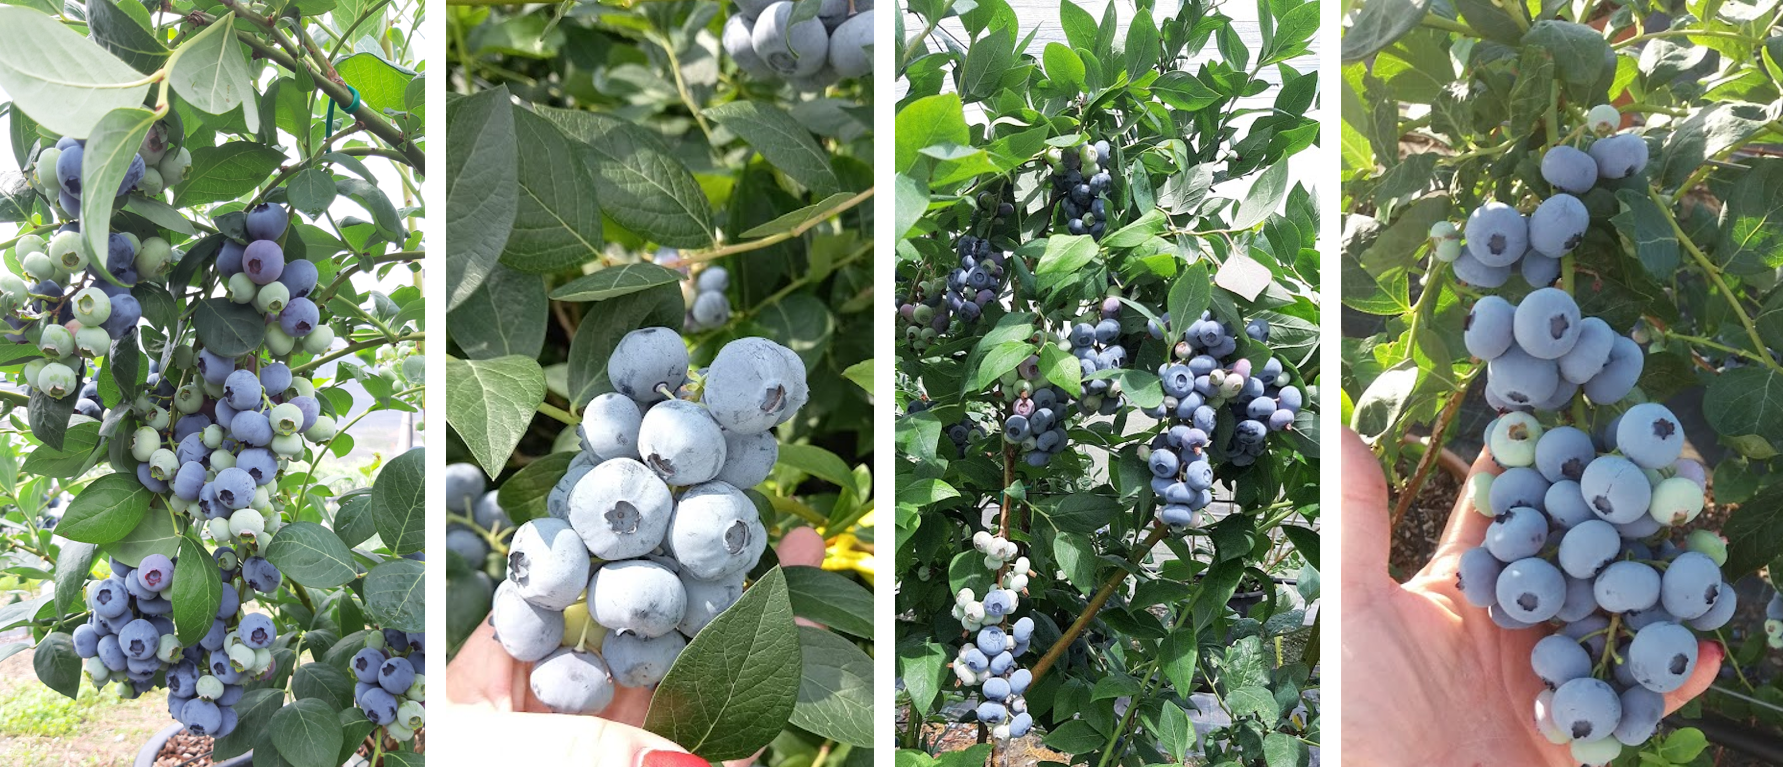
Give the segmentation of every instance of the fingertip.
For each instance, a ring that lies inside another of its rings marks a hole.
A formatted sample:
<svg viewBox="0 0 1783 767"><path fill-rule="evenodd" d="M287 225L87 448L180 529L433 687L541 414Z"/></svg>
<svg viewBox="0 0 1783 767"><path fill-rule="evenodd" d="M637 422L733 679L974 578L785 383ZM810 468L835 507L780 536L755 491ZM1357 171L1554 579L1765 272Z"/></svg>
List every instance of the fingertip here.
<svg viewBox="0 0 1783 767"><path fill-rule="evenodd" d="M789 566L820 566L823 562L827 546L822 536L810 527L799 527L788 531L777 546L776 551L782 565Z"/></svg>
<svg viewBox="0 0 1783 767"><path fill-rule="evenodd" d="M1707 691L1719 675L1722 663L1725 657L1725 650L1719 642L1699 639L1697 663L1690 677L1679 689L1665 695L1666 709L1668 714L1674 712L1690 701Z"/></svg>

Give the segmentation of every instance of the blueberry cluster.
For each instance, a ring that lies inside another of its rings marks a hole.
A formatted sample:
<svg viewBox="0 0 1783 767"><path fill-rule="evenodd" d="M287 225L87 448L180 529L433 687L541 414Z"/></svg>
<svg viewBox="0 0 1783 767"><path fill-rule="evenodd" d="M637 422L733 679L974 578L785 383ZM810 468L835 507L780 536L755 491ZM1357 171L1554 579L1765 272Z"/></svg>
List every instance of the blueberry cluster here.
<svg viewBox="0 0 1783 767"><path fill-rule="evenodd" d="M1164 501L1157 516L1173 529L1194 526L1195 514L1211 502L1212 467L1206 451L1218 432L1223 407L1234 425L1224 451L1233 465L1249 466L1265 453L1269 433L1287 430L1304 404L1304 393L1278 358L1269 357L1257 371L1249 358L1238 356L1238 338L1229 326L1205 311L1197 321L1189 324L1171 350L1174 361L1160 365L1159 376L1164 396L1161 404L1145 412L1162 421L1175 421L1166 432L1152 439L1148 461L1153 473L1153 488ZM1245 333L1252 342L1268 345L1270 325L1260 318L1246 323ZM1147 326L1154 340L1168 338L1169 314Z"/></svg>
<svg viewBox="0 0 1783 767"><path fill-rule="evenodd" d="M1121 327L1119 320L1121 304L1119 298L1109 297L1101 303L1099 320L1093 325L1087 322L1078 322L1071 327L1068 338L1073 356L1079 360L1083 384L1083 396L1080 403L1085 412L1112 416L1124 402L1117 380L1096 374L1123 369L1128 361L1128 352L1119 342Z"/></svg>
<svg viewBox="0 0 1783 767"><path fill-rule="evenodd" d="M873 12L872 0L823 0L817 16L792 23L794 3L789 0L737 0L737 12L727 19L721 36L724 49L745 75L761 80L783 79L799 91L818 92L841 80L864 77L872 72Z"/></svg>
<svg viewBox="0 0 1783 767"><path fill-rule="evenodd" d="M1641 136L1630 133L1607 135L1618 127L1621 118L1613 106L1601 105L1592 109L1586 120L1599 137L1584 150L1564 143L1548 150L1540 162L1541 175L1557 191L1542 201L1527 217L1514 206L1495 201L1488 201L1471 212L1465 226L1465 252L1461 247L1454 225L1440 221L1429 230L1436 258L1451 262L1456 276L1464 282L1487 289L1504 286L1515 266L1532 288L1550 286L1561 273L1561 258L1581 244L1590 222L1589 212L1578 196L1591 191L1598 182L1624 179L1642 172L1648 160L1648 148Z"/></svg>
<svg viewBox="0 0 1783 767"><path fill-rule="evenodd" d="M197 645L181 646L171 619L175 561L162 554L145 555L134 569L114 557L109 578L89 583L85 598L92 617L72 632L75 649L96 688L116 679L123 697L134 698L158 686L158 677L168 690L168 713L195 735L223 737L235 729L238 717L233 707L242 696L245 682L270 678L274 670L272 648L279 635L271 617L263 613L242 614L242 597L275 590L282 578L276 567L258 555L239 562L234 549L224 546L213 554L222 579L222 596L211 628Z"/></svg>
<svg viewBox="0 0 1783 767"><path fill-rule="evenodd" d="M1104 164L1114 161L1108 140L1099 140L1078 146L1049 149L1046 156L1054 191L1064 218L1066 232L1076 235L1089 235L1099 240L1107 230L1107 194L1113 182L1111 174Z"/></svg>
<svg viewBox="0 0 1783 767"><path fill-rule="evenodd" d="M383 728L386 734L400 742L407 742L425 722L424 634L385 629L366 633L365 646L350 659L350 669L355 679L354 701L366 719Z"/></svg>
<svg viewBox="0 0 1783 767"><path fill-rule="evenodd" d="M1614 404L1628 395L1640 378L1645 356L1638 343L1616 332L1599 317L1583 317L1574 297L1559 288L1545 287L1531 292L1515 305L1498 296L1487 295L1477 301L1465 321L1464 342L1470 354L1487 362L1486 399L1495 409L1549 411L1564 409L1581 390L1593 405Z"/></svg>
<svg viewBox="0 0 1783 767"><path fill-rule="evenodd" d="M731 319L731 306L726 291L729 285L728 271L720 266L712 265L695 272L695 264L682 259L677 249L664 247L659 250L652 260L656 265L678 270L683 276L681 287L687 310L683 328L686 333L696 333L721 327Z"/></svg>
<svg viewBox="0 0 1783 767"><path fill-rule="evenodd" d="M1068 439L1065 422L1074 409L1068 394L1061 387L1046 385L1035 387L1032 383L1039 377L1037 357L1030 357L1017 368L1018 381L1005 383L999 393L1015 391L1015 398L1003 423L1003 438L1021 450L1025 463L1036 468L1043 467L1066 448Z"/></svg>
<svg viewBox="0 0 1783 767"><path fill-rule="evenodd" d="M454 521L447 524L447 549L460 557L474 569L482 569L489 560L491 549L488 535L503 536L514 528L513 522L499 503L498 491L487 489L484 473L473 463L452 463L445 467L446 506L449 513L470 519L470 524Z"/></svg>
<svg viewBox="0 0 1783 767"><path fill-rule="evenodd" d="M616 686L651 687L662 679L689 640L743 595L744 579L767 547L767 534L754 503L743 491L765 481L779 456L773 428L791 419L809 396L804 363L792 350L764 338L742 338L726 344L694 385L689 385L689 356L683 337L668 328L647 328L626 334L609 359L607 373L615 391L595 397L582 412L581 452L547 498L549 516L526 522L515 532L507 557L507 578L496 588L490 621L503 648L516 660L535 663L529 682L539 700L560 713L598 713L610 705ZM458 493L468 499L471 488L463 483Z"/></svg>
<svg viewBox="0 0 1783 767"><path fill-rule="evenodd" d="M1725 541L1703 529L1675 539L1670 529L1691 522L1705 506L1706 471L1698 462L1681 458L1684 436L1679 420L1661 404L1632 406L1598 437L1568 425L1545 430L1534 414L1508 411L1487 428L1491 456L1506 469L1500 476L1480 475L1469 489L1474 507L1494 517L1482 545L1461 555L1456 585L1470 604L1486 609L1497 625L1514 630L1549 624L1559 629L1535 645L1530 664L1548 688L1536 700L1536 724L1555 744L1570 744L1574 760L1597 766L1650 739L1663 712L1663 695L1684 685L1696 667L1698 644L1692 629L1709 632L1726 624L1735 612L1736 596L1720 570L1726 559Z"/></svg>
<svg viewBox="0 0 1783 767"><path fill-rule="evenodd" d="M190 151L183 147L171 152L165 125L157 121L144 139L115 195L120 197L135 189L151 197L158 197L168 188L182 181L192 161ZM40 152L37 158L34 179L37 188L47 199L55 201L68 218L78 217L83 193L81 177L86 141L63 136L55 145Z"/></svg>
<svg viewBox="0 0 1783 767"><path fill-rule="evenodd" d="M1029 616L1011 620L1030 577L1029 559L1019 556L1016 544L982 529L973 535L974 548L984 555L984 566L995 574L996 584L980 602L970 588L960 590L951 614L959 621L970 640L961 646L951 667L960 683L978 688L981 701L976 708L977 720L991 730L991 735L1000 741L1025 735L1034 724L1024 697L1032 681L1032 671L1016 666L1016 658L1028 652L1035 623Z"/></svg>

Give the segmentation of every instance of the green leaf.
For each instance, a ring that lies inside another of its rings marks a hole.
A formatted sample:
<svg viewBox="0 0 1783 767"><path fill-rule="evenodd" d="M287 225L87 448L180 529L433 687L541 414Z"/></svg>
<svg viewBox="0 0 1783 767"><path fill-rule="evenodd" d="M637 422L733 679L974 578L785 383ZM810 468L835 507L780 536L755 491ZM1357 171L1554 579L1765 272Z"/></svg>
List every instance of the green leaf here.
<svg viewBox="0 0 1783 767"><path fill-rule="evenodd" d="M550 274L598 258L603 244L601 212L592 176L568 138L552 122L524 108L513 113L518 152L518 198L514 223L500 258L500 265L535 274Z"/></svg>
<svg viewBox="0 0 1783 767"><path fill-rule="evenodd" d="M74 648L72 635L58 631L46 635L37 646L32 662L38 678L47 687L72 699L77 698L81 677L81 661Z"/></svg>
<svg viewBox="0 0 1783 767"><path fill-rule="evenodd" d="M472 454L490 476L498 476L531 422L534 412L543 401L546 389L543 370L535 359L517 356L508 356L485 360L461 360L455 357L447 357L447 422L463 439Z"/></svg>
<svg viewBox="0 0 1783 767"><path fill-rule="evenodd" d="M266 729L280 756L294 767L335 767L343 736L335 708L316 697L293 701L272 715Z"/></svg>
<svg viewBox="0 0 1783 767"><path fill-rule="evenodd" d="M225 297L214 297L201 300L194 312L193 323L202 346L213 353L226 357L237 357L256 352L264 340L266 325L264 317L251 305L235 303Z"/></svg>
<svg viewBox="0 0 1783 767"><path fill-rule="evenodd" d="M356 546L370 538L375 532L375 525L372 518L372 496L369 488L354 492L340 498L334 522L334 533L341 539L343 544L351 547Z"/></svg>
<svg viewBox="0 0 1783 767"><path fill-rule="evenodd" d="M1703 409L1707 421L1720 434L1726 436L1756 434L1773 443L1783 441L1783 374L1771 368L1754 366L1727 369L1708 384Z"/></svg>
<svg viewBox="0 0 1783 767"><path fill-rule="evenodd" d="M1723 263L1742 273L1783 266L1783 158L1754 158L1749 161L1752 169L1740 175L1727 197L1722 213L1716 257Z"/></svg>
<svg viewBox="0 0 1783 767"><path fill-rule="evenodd" d="M161 513L149 513L143 515L140 522L123 538L104 547L110 556L127 565L134 567L139 565L141 559L151 554L159 554L172 558L178 554L181 537L171 514Z"/></svg>
<svg viewBox="0 0 1783 767"><path fill-rule="evenodd" d="M1290 185L1289 166L1287 162L1280 162L1263 171L1241 201L1230 227L1236 230L1248 229L1261 222L1280 207Z"/></svg>
<svg viewBox="0 0 1783 767"><path fill-rule="evenodd" d="M17 6L0 6L0 90L12 97L14 106L54 134L84 138L104 115L116 109L141 106L151 83L124 85L142 80L142 75L120 59L38 10Z"/></svg>
<svg viewBox="0 0 1783 767"><path fill-rule="evenodd" d="M104 115L92 131L82 157L82 189L86 191L81 198L80 213L83 221L110 221L116 195L109 190L117 190L122 183L148 132L156 120L154 113L142 108L121 108ZM82 237L89 256L90 266L112 281L105 266L109 245L110 229L102 226L83 227Z"/></svg>
<svg viewBox="0 0 1783 767"><path fill-rule="evenodd" d="M252 749L257 739L261 736L274 713L281 710L284 698L284 689L262 689L247 690L235 706L238 717L238 727L227 736L216 740L213 746L213 757L219 760L232 758Z"/></svg>
<svg viewBox="0 0 1783 767"><path fill-rule="evenodd" d="M206 114L223 115L238 107L254 93L241 43L236 40L233 27L235 17L231 11L219 17L210 25L180 46L173 60L168 79L174 91L193 106ZM253 110L244 110L244 116L250 115ZM196 152L194 152L194 171L196 167Z"/></svg>
<svg viewBox="0 0 1783 767"><path fill-rule="evenodd" d="M159 199L143 197L139 194L133 194L127 198L124 209L149 220L159 226L186 235L196 237L199 233L190 220L177 210Z"/></svg>
<svg viewBox="0 0 1783 767"><path fill-rule="evenodd" d="M487 359L511 355L536 358L542 349L547 329L548 308L543 277L518 271L498 264L474 293L448 315L447 326L453 340L468 359Z"/></svg>
<svg viewBox="0 0 1783 767"><path fill-rule="evenodd" d="M189 646L197 643L213 626L222 595L221 582L218 570L210 554L196 539L194 531L181 539L169 599L173 604L172 617L180 644Z"/></svg>
<svg viewBox="0 0 1783 767"><path fill-rule="evenodd" d="M1043 62L1047 76L1056 87L1065 90L1080 90L1084 87L1085 69L1083 60L1068 45L1054 40L1046 45L1043 52Z"/></svg>
<svg viewBox="0 0 1783 767"><path fill-rule="evenodd" d="M119 540L131 532L148 510L153 494L132 475L114 473L97 478L70 502L62 521L57 525L56 532L63 537L88 543L103 544Z"/></svg>
<svg viewBox="0 0 1783 767"><path fill-rule="evenodd" d="M292 694L295 699L316 699L328 704L333 709L351 709L355 706L354 695L354 680L344 671L327 663L311 662L296 668L292 678Z"/></svg>
<svg viewBox="0 0 1783 767"><path fill-rule="evenodd" d="M1418 25L1426 13L1431 0L1368 0L1362 7L1351 26L1342 35L1340 58L1347 62L1365 58L1387 47Z"/></svg>
<svg viewBox="0 0 1783 767"><path fill-rule="evenodd" d="M498 490L498 503L511 521L518 525L532 519L547 516L547 503L550 492L565 475L571 462L580 451L564 451L550 454L532 461L506 480Z"/></svg>
<svg viewBox="0 0 1783 767"><path fill-rule="evenodd" d="M1053 526L1063 532L1092 533L1108 525L1115 515L1122 510L1121 504L1112 498L1092 493L1075 493L1064 497L1042 499L1040 506L1042 512Z"/></svg>
<svg viewBox="0 0 1783 767"><path fill-rule="evenodd" d="M62 449L65 445L65 435L77 398L72 393L61 398L52 398L39 389L32 389L27 412L28 421L32 435L45 445L55 449Z"/></svg>
<svg viewBox="0 0 1783 767"><path fill-rule="evenodd" d="M845 192L838 192L818 202L783 215L773 220L745 231L740 237L746 239L763 237L792 231L811 222L821 221L837 214L844 204L857 196Z"/></svg>
<svg viewBox="0 0 1783 767"><path fill-rule="evenodd" d="M1053 277L1074 275L1096 257L1099 250L1096 241L1089 236L1075 235L1054 235L1046 239L1045 250L1035 270L1036 276Z"/></svg>
<svg viewBox="0 0 1783 767"><path fill-rule="evenodd" d="M300 521L287 524L278 531L264 549L264 556L287 577L304 586L314 588L330 588L350 582L357 577L351 552L334 533L314 522Z"/></svg>
<svg viewBox="0 0 1783 767"><path fill-rule="evenodd" d="M422 550L425 542L425 491L424 487L425 465L425 451L421 448L414 448L389 461L382 469L374 483L372 491L372 515L379 537L390 551L398 556Z"/></svg>
<svg viewBox="0 0 1783 767"><path fill-rule="evenodd" d="M686 647L655 692L643 727L707 759L717 761L749 757L776 738L790 719L799 694L802 666L799 638L789 600L785 575L775 567L745 592L741 599L702 630Z"/></svg>
<svg viewBox="0 0 1783 767"><path fill-rule="evenodd" d="M425 610L424 570L423 563L405 559L392 559L376 566L367 575L364 584L366 611L374 623L382 627L411 632L423 631Z"/></svg>
<svg viewBox="0 0 1783 767"><path fill-rule="evenodd" d="M363 104L370 107L380 115L387 110L401 112L408 111L404 94L417 73L397 66L372 53L360 52L347 57L334 64L336 70L346 82L360 93Z"/></svg>
<svg viewBox="0 0 1783 767"><path fill-rule="evenodd" d="M699 248L713 244L711 206L690 170L667 149L657 134L614 115L539 106L536 112L556 125L584 151L583 163L592 173L594 187L601 202L601 212L626 229L670 247Z"/></svg>
<svg viewBox="0 0 1783 767"><path fill-rule="evenodd" d="M457 308L474 293L498 261L510 235L518 205L516 132L509 92L504 86L455 100L448 105L447 180L447 310Z"/></svg>
<svg viewBox="0 0 1783 767"><path fill-rule="evenodd" d="M797 699L789 723L824 738L869 749L873 744L874 707L873 702L873 660L852 642L822 629L800 625L798 632L803 670Z"/></svg>
<svg viewBox="0 0 1783 767"><path fill-rule="evenodd" d="M157 71L168 56L169 51L152 31L154 24L143 4L126 0L120 3L113 0L89 0L86 5L90 38L143 74Z"/></svg>
<svg viewBox="0 0 1783 767"><path fill-rule="evenodd" d="M795 615L850 635L869 640L873 639L873 594L850 577L824 570L818 567L787 566L782 568L787 580L791 603Z"/></svg>
<svg viewBox="0 0 1783 767"><path fill-rule="evenodd" d="M791 467L807 473L841 487L858 493L853 473L842 459L824 448L812 445L795 443L780 445L777 462L783 466Z"/></svg>
<svg viewBox="0 0 1783 767"><path fill-rule="evenodd" d="M31 474L59 479L71 479L79 476L89 468L100 439L99 434L101 423L97 421L88 421L71 426L65 433L61 450L42 445L27 455L21 467L22 471Z"/></svg>
<svg viewBox="0 0 1783 767"><path fill-rule="evenodd" d="M558 301L585 302L600 301L643 291L655 286L680 283L682 276L678 271L647 262L640 262L603 269L576 279L551 292L550 299Z"/></svg>
<svg viewBox="0 0 1783 767"><path fill-rule="evenodd" d="M174 187L174 206L186 208L209 203L233 200L254 190L268 179L275 170L287 161L285 154L276 147L244 141L232 141L217 147L199 147L191 150L193 161L183 182Z"/></svg>
<svg viewBox="0 0 1783 767"><path fill-rule="evenodd" d="M732 101L706 110L706 115L740 137L777 169L818 195L828 195L840 191L840 183L830 163L830 156L816 141L807 129L783 109L768 103L751 101Z"/></svg>
<svg viewBox="0 0 1783 767"><path fill-rule="evenodd" d="M62 546L55 562L54 599L58 615L72 615L82 604L85 584L90 576L91 568L97 552L97 546L88 543L70 542Z"/></svg>
<svg viewBox="0 0 1783 767"><path fill-rule="evenodd" d="M294 174L286 183L286 199L299 212L313 219L321 216L334 201L337 195L336 183L332 173L320 168L309 168Z"/></svg>
<svg viewBox="0 0 1783 767"><path fill-rule="evenodd" d="M401 221L393 204L383 190L373 183L357 178L340 178L335 181L337 195L351 199L360 205L371 215L380 233L394 242L400 242L402 237Z"/></svg>

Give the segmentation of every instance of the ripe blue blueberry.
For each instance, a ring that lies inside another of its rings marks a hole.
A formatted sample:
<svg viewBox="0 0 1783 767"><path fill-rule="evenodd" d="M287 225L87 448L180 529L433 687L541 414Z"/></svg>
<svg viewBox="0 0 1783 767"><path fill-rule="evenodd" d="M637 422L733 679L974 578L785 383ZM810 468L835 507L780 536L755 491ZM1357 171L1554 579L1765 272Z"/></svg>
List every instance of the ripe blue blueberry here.
<svg viewBox="0 0 1783 767"><path fill-rule="evenodd" d="M589 550L567 521L548 517L527 521L514 535L508 555L508 577L516 586L521 597L540 607L562 611L578 599L586 585L590 569Z"/></svg>
<svg viewBox="0 0 1783 767"><path fill-rule="evenodd" d="M238 634L243 644L252 649L259 649L270 648L277 635L277 630L270 616L263 613L253 613L243 617L238 627Z"/></svg>
<svg viewBox="0 0 1783 767"><path fill-rule="evenodd" d="M1548 198L1542 202L1528 220L1528 229L1530 245L1535 251L1553 258L1557 258L1575 249L1582 241L1589 224L1589 213L1581 201L1570 194L1561 193Z"/></svg>
<svg viewBox="0 0 1783 767"><path fill-rule="evenodd" d="M637 443L643 415L636 402L617 392L608 392L595 397L584 409L582 422L578 430L585 447L605 459L639 457Z"/></svg>
<svg viewBox="0 0 1783 767"><path fill-rule="evenodd" d="M1640 173L1648 162L1649 150L1643 138L1634 134L1620 134L1596 141L1588 149L1589 154L1596 161L1599 178L1610 180L1622 179Z"/></svg>
<svg viewBox="0 0 1783 767"><path fill-rule="evenodd" d="M757 434L742 434L726 432L725 462L716 479L740 489L753 488L767 479L778 459L778 440L771 431Z"/></svg>
<svg viewBox="0 0 1783 767"><path fill-rule="evenodd" d="M307 298L316 287L319 277L319 271L315 264L308 260L299 259L287 262L278 279L288 290L290 299Z"/></svg>
<svg viewBox="0 0 1783 767"><path fill-rule="evenodd" d="M734 340L719 351L707 373L704 400L714 420L726 430L741 433L762 432L790 419L809 397L805 366L802 360L788 348L767 339L750 337Z"/></svg>
<svg viewBox="0 0 1783 767"><path fill-rule="evenodd" d="M816 74L827 62L829 35L821 21L814 17L795 24L790 23L793 7L792 3L783 0L767 6L755 23L752 33L753 46L756 54L767 66L783 77L809 77Z"/></svg>
<svg viewBox="0 0 1783 767"><path fill-rule="evenodd" d="M376 684L379 676L379 669L387 657L381 649L367 647L359 650L350 660L349 664L352 672L359 683L368 684Z"/></svg>
<svg viewBox="0 0 1783 767"><path fill-rule="evenodd" d="M279 315L279 323L281 331L294 338L301 338L310 335L320 323L319 309L313 301L307 298L291 298Z"/></svg>
<svg viewBox="0 0 1783 767"><path fill-rule="evenodd" d="M681 498L669 525L665 543L687 572L698 578L715 580L747 572L759 559L766 547L766 533L753 502L737 488L721 482L710 482L688 489Z"/></svg>
<svg viewBox="0 0 1783 767"><path fill-rule="evenodd" d="M535 697L554 711L561 713L584 713L595 714L605 710L612 701L615 691L614 681L606 664L599 655L563 648L553 652L538 662L530 676L530 686Z"/></svg>
<svg viewBox="0 0 1783 767"><path fill-rule="evenodd" d="M283 271L285 262L282 248L275 242L268 240L257 240L245 246L242 257L242 270L255 285L265 285L276 281Z"/></svg>
<svg viewBox="0 0 1783 767"><path fill-rule="evenodd" d="M1541 173L1544 179L1557 188L1574 195L1584 194L1594 187L1598 177L1598 168L1596 162L1588 153L1567 145L1559 145L1548 150L1541 160Z"/></svg>
<svg viewBox="0 0 1783 767"><path fill-rule="evenodd" d="M611 630L636 634L645 637L659 637L675 629L684 617L686 606L686 594L678 575L662 565L648 560L627 560L605 564L597 570L588 585L589 615L598 623Z"/></svg>
<svg viewBox="0 0 1783 767"><path fill-rule="evenodd" d="M558 648L564 635L565 625L562 612L536 606L524 599L513 582L505 580L497 587L494 595L489 620L503 649L516 660L524 662L539 661Z"/></svg>
<svg viewBox="0 0 1783 767"><path fill-rule="evenodd" d="M283 206L270 203L262 203L249 209L246 214L246 233L251 240L276 240L283 236L289 224L289 214Z"/></svg>
<svg viewBox="0 0 1783 767"><path fill-rule="evenodd" d="M1529 245L1529 230L1527 221L1517 209L1503 203L1493 201L1481 205L1470 214L1464 230L1468 252L1481 264L1490 267L1507 268L1523 256Z"/></svg>
<svg viewBox="0 0 1783 767"><path fill-rule="evenodd" d="M648 638L621 632L608 633L602 642L601 653L615 682L626 687L653 687L664 678L680 653L686 647L686 641L680 633L671 631L658 637Z"/></svg>
<svg viewBox="0 0 1783 767"><path fill-rule="evenodd" d="M276 566L261 556L252 556L242 562L242 574L247 584L257 592L266 593L271 593L277 590L282 579L282 575Z"/></svg>
<svg viewBox="0 0 1783 767"><path fill-rule="evenodd" d="M407 692L414 682L416 672L408 659L403 657L393 657L386 660L378 667L377 682L382 689L393 695L401 695Z"/></svg>
<svg viewBox="0 0 1783 767"><path fill-rule="evenodd" d="M1581 331L1581 314L1578 305L1570 294L1560 289L1549 287L1533 291L1520 302L1515 309L1513 325L1514 336L1519 347L1534 358L1553 361L1563 356L1574 347Z"/></svg>
<svg viewBox="0 0 1783 767"><path fill-rule="evenodd" d="M668 486L654 473L636 460L618 459L601 463L588 472L571 490L568 501L570 522L581 537L577 544L585 546L585 552L609 561L643 556L653 550L662 542L675 508ZM588 576L585 572L577 580L584 583Z"/></svg>
<svg viewBox="0 0 1783 767"><path fill-rule="evenodd" d="M607 362L609 379L617 391L641 403L660 402L675 391L685 381L688 364L687 350L679 334L667 328L653 327L632 331L622 338Z"/></svg>
<svg viewBox="0 0 1783 767"><path fill-rule="evenodd" d="M667 483L677 486L695 485L713 479L722 468L725 458L724 433L711 411L697 403L681 400L670 400L653 406L642 418L638 447L644 463ZM713 386L713 379L707 378L708 387Z"/></svg>
<svg viewBox="0 0 1783 767"><path fill-rule="evenodd" d="M1616 447L1629 459L1643 468L1656 469L1668 467L1678 459L1684 446L1684 434L1682 424L1669 409L1658 403L1642 403L1632 407L1622 415L1616 430Z"/></svg>

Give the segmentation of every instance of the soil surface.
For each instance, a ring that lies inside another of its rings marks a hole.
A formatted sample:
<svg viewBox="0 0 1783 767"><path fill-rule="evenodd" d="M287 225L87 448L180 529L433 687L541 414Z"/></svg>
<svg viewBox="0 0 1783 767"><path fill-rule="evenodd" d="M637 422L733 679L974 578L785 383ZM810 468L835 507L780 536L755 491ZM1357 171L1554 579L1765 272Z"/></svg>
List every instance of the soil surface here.
<svg viewBox="0 0 1783 767"><path fill-rule="evenodd" d="M167 714L164 696L145 695L133 700L122 700L113 692L96 693L88 682L83 681L80 701L72 702L43 686L33 667L34 650L25 650L0 662L0 699L8 706L23 701L51 700L43 706L59 708L39 714L43 720L73 718L80 725L74 734L42 735L0 730L0 765L28 765L32 767L126 767L132 765L141 746L172 721Z"/></svg>

